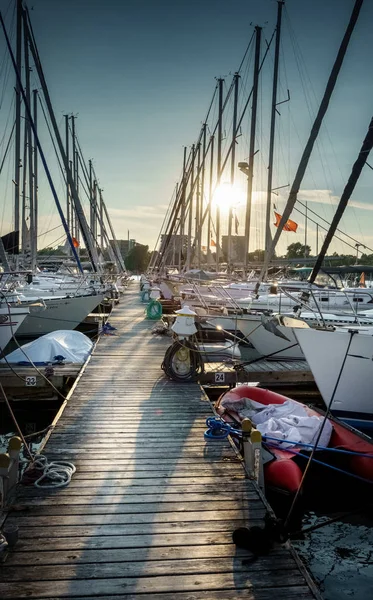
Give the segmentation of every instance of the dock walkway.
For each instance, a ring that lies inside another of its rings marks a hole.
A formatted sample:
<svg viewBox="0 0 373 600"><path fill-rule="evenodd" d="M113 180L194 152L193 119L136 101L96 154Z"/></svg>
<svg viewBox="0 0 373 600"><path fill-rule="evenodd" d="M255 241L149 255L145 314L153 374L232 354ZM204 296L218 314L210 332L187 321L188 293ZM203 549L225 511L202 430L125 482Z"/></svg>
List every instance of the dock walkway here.
<svg viewBox="0 0 373 600"><path fill-rule="evenodd" d="M153 323L144 319L144 306L140 304L137 289L129 289L109 321L117 328L116 335L101 338L45 448L48 458L72 460L78 468L69 486L59 490L39 490L33 487L21 487L7 521L19 525L19 541L0 569L0 595L1 599L42 598L90 598L135 600L231 600L239 598L261 600L310 599L315 597L309 578L290 548L279 547L250 564L241 564L246 554L232 545L232 531L239 526L262 523L265 506L255 486L245 478L241 462L227 440L206 444L204 439L205 419L212 411L207 398L197 383L178 384L165 379L160 367L169 339L149 334Z"/></svg>

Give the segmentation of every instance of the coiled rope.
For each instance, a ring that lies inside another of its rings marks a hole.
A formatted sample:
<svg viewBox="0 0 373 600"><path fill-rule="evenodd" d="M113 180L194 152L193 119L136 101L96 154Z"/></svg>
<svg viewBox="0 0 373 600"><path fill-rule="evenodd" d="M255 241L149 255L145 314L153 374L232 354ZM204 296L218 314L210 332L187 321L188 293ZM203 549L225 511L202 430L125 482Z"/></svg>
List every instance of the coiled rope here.
<svg viewBox="0 0 373 600"><path fill-rule="evenodd" d="M51 461L50 463L45 455L38 455L35 456L31 467L24 472L22 479L22 484L27 485L33 484L36 488L51 489L65 487L70 483L72 476L76 471L76 467L73 463L65 461Z"/></svg>
<svg viewBox="0 0 373 600"><path fill-rule="evenodd" d="M169 378L179 382L195 380L203 370L203 361L194 343L188 340L183 340L183 344L177 339L167 350L162 365L162 369Z"/></svg>
<svg viewBox="0 0 373 600"><path fill-rule="evenodd" d="M150 301L145 310L146 316L149 319L155 320L159 320L161 318L162 314L162 306L160 302L156 300L150 300Z"/></svg>

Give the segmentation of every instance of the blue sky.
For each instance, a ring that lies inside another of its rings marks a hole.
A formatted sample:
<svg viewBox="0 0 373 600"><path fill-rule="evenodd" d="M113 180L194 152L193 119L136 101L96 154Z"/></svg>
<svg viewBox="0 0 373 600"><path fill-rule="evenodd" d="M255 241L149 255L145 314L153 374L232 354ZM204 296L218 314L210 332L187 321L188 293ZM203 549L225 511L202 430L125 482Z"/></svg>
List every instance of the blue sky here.
<svg viewBox="0 0 373 600"><path fill-rule="evenodd" d="M255 24L263 25L263 36L269 40L275 24L277 4L274 0L105 0L33 0L28 3L35 34L58 121L67 112L77 115L78 135L87 159L92 158L119 237L127 237L127 231L140 242L154 244L168 203L180 174L183 146L192 144L196 139L215 85L215 77L226 77L228 81L240 62ZM313 111L317 107L353 6L353 0L287 0L283 39L283 64L280 77L282 89L290 85L291 102L281 109L282 154L288 153L287 162L278 158L274 184L283 185L293 176L311 125L313 112L307 109L307 101L313 101ZM371 64L371 28L373 21L373 2L365 1L320 139L320 152L315 152L303 185L304 196L322 216L330 218L366 132L373 106L373 83ZM354 195L355 208L348 209L343 223L345 230L373 247L371 231L371 191L373 171L366 170ZM303 90L289 35L289 19L302 55L301 64L310 79ZM258 142L264 157L268 134L268 120L263 111ZM289 234L281 242L280 251L293 241L302 241L304 233L300 216L299 235ZM46 228L55 222L50 198L45 200L44 216ZM271 62L263 78L262 93L269 93ZM258 208L253 228L262 229L263 210ZM261 234L253 235L251 249L263 243ZM258 168L258 205L264 179ZM249 121L247 116L242 137L247 136ZM285 194L277 199L280 208L284 206ZM4 12L10 2L2 0L1 6ZM337 243L334 249L350 251ZM314 245L314 234L310 228L309 238ZM44 243L52 242L51 236L45 236Z"/></svg>

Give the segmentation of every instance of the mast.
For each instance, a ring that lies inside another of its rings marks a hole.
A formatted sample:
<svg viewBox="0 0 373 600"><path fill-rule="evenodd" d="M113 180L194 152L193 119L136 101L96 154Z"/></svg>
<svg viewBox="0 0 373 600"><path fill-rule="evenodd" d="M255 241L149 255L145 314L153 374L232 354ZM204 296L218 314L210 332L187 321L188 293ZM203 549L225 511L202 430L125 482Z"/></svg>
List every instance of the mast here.
<svg viewBox="0 0 373 600"><path fill-rule="evenodd" d="M200 183L201 161L201 144L199 143L197 147L197 164L196 189L196 199L195 222L195 241L197 253L197 264L200 264L201 243L200 230L200 200L201 202L200 193Z"/></svg>
<svg viewBox="0 0 373 600"><path fill-rule="evenodd" d="M222 137L223 115L223 87L224 79L220 78L218 80L218 87L219 91L218 96L218 116L218 133L217 156L217 186L219 186L221 178L221 169L222 147ZM220 254L220 207L217 203L216 210L216 272L220 271L219 270Z"/></svg>
<svg viewBox="0 0 373 600"><path fill-rule="evenodd" d="M35 246L34 241L36 233L34 219L35 219L33 193L34 189L33 180L33 163L32 140L30 118L29 120L25 114L25 147L27 150L28 173L26 177L28 185L29 226L29 239L28 244L30 249L31 259L31 268L33 271L36 267L36 256L34 252ZM24 50L25 72L25 88L26 100L29 107L31 107L30 73L28 41L26 29L24 27ZM24 169L26 173L26 164Z"/></svg>
<svg viewBox="0 0 373 600"><path fill-rule="evenodd" d="M270 228L271 210L272 189L273 169L274 148L275 134L276 113L278 78L279 62L280 46L282 11L284 4L284 0L278 0L277 17L276 31L275 50L273 80L271 117L270 132L268 170L267 191L266 214L265 245L265 251L268 253L272 241Z"/></svg>
<svg viewBox="0 0 373 600"><path fill-rule="evenodd" d="M213 178L214 156L214 134L210 138L210 163L209 186L209 197L207 213L207 263L209 264L211 256L210 245L211 247L211 213L213 190Z"/></svg>
<svg viewBox="0 0 373 600"><path fill-rule="evenodd" d="M322 124L323 119L327 111L329 104L347 49L352 34L359 15L363 0L356 0L352 13L331 72L329 77L325 91L312 127L310 135L304 150L293 182L285 209L268 252L265 257L264 264L256 288L258 289L264 275L267 271L269 262L273 254L284 226L289 218L297 200L297 195L301 184L317 137Z"/></svg>
<svg viewBox="0 0 373 600"><path fill-rule="evenodd" d="M373 146L373 116L369 125L368 131L364 140L357 159L354 164L349 178L341 197L335 214L325 238L321 249L309 279L311 285L314 281L322 265L325 256L340 221L362 171L368 158L370 152Z"/></svg>
<svg viewBox="0 0 373 600"><path fill-rule="evenodd" d="M191 255L192 243L191 239L192 235L193 207L193 199L194 191L193 193L194 185L194 175L195 153L195 146L193 143L191 153L191 190L189 202L188 228L188 237L187 260L187 270L190 270L191 266Z"/></svg>
<svg viewBox="0 0 373 600"><path fill-rule="evenodd" d="M233 188L235 176L235 172L236 142L237 118L238 96L239 74L237 71L234 76L234 93L233 112L232 135L232 141L231 164L230 183L232 192L233 194ZM228 265L228 270L229 272L231 267L232 251L232 225L233 215L232 198L229 204L228 236L228 255L227 259Z"/></svg>
<svg viewBox="0 0 373 600"><path fill-rule="evenodd" d="M37 257L37 250L38 228L38 159L37 138L38 106L38 90L34 88L33 93L33 118L35 131L33 137L33 192L34 234L31 240L31 244L33 245L33 254L35 257L35 264ZM30 128L30 135L31 133L31 126Z"/></svg>
<svg viewBox="0 0 373 600"><path fill-rule="evenodd" d="M205 172L206 150L206 139L207 123L204 123L203 128L202 154L202 164L201 179L200 200L199 223L199 248L198 267L201 268L202 248L202 240L203 218L203 210L205 187Z"/></svg>
<svg viewBox="0 0 373 600"><path fill-rule="evenodd" d="M247 171L247 199L245 219L244 262L244 275L246 275L249 248L251 217L252 195L254 164L255 147L256 125L256 121L258 97L259 69L261 38L261 34L262 28L258 26L255 27L256 37L255 50L254 69L253 82L251 126L250 132L249 155L249 163Z"/></svg>
<svg viewBox="0 0 373 600"><path fill-rule="evenodd" d="M66 213L67 225L71 231L71 216L70 195L70 191L67 176L67 172L65 169L66 177ZM70 139L69 126L69 114L64 115L65 123L65 149L67 161L70 166L69 137Z"/></svg>
<svg viewBox="0 0 373 600"><path fill-rule="evenodd" d="M14 199L14 230L20 232L20 174L21 152L21 82L17 76L16 81L15 112L15 155L14 188L15 192ZM17 15L16 34L16 68L19 74L21 73L22 65L22 0L17 0L17 6L16 11Z"/></svg>
<svg viewBox="0 0 373 600"><path fill-rule="evenodd" d="M72 195L74 207L80 226L92 266L95 272L98 270L98 254L92 239L79 196L70 170L62 140L57 124L44 75L30 25L28 10L23 12L24 19L23 23L26 28L35 65L42 87L45 100L60 154L65 168ZM77 256L76 251L73 256Z"/></svg>
<svg viewBox="0 0 373 600"><path fill-rule="evenodd" d="M67 225L52 179L40 142L32 117L30 107L27 102L26 96L22 86L21 78L13 52L9 38L1 12L0 13L0 21L13 67L15 71L20 90L30 124L36 140L37 146L45 171L61 220L63 226L66 233L74 256L81 272L83 271L78 255L76 253ZM34 52L33 55L35 57Z"/></svg>
<svg viewBox="0 0 373 600"><path fill-rule="evenodd" d="M183 154L183 166L182 189L182 199L180 221L180 235L179 258L179 273L181 272L183 255L184 246L185 216L185 210L186 188L187 183L186 168L186 159L187 149L188 148L184 147ZM177 201L178 196L175 197L175 204Z"/></svg>

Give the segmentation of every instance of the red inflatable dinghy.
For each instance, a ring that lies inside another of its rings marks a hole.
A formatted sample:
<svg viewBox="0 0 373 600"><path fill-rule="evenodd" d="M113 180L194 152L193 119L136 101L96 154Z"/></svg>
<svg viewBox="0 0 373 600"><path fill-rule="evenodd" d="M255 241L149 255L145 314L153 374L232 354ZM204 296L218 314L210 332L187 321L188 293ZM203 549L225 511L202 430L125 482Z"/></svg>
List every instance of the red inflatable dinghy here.
<svg viewBox="0 0 373 600"><path fill-rule="evenodd" d="M372 458L361 456L331 452L319 450L315 455L316 460L322 452L323 461L327 460L329 464L334 465L343 470L352 473L365 480L373 481L373 443L365 436L334 418L329 418L332 425L332 433L328 447L346 450L363 454L370 454ZM264 464L264 471L266 487L293 496L300 484L307 459L299 457L299 451L305 452L304 447L294 446L286 450L275 447L271 442L270 451L274 456L274 460ZM241 385L227 392L219 398L216 407L217 413L228 423L240 423L241 419L238 413L233 410L231 404L244 398L248 398L265 406L272 404L282 404L290 398L271 391L253 386ZM306 411L308 416L322 416L322 412L317 411L301 403L292 400L303 407ZM229 400L230 406L229 412L223 405ZM351 476L345 475L345 479L352 480Z"/></svg>

